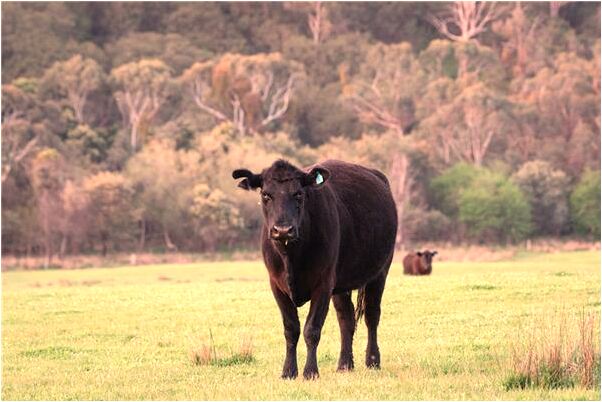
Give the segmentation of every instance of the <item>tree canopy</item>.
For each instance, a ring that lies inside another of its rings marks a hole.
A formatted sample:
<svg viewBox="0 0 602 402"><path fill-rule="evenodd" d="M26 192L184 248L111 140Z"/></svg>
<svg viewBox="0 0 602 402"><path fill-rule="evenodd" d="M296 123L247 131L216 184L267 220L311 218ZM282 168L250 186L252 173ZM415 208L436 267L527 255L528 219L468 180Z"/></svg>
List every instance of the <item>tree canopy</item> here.
<svg viewBox="0 0 602 402"><path fill-rule="evenodd" d="M3 2L2 8L2 252L46 254L49 265L53 254L151 249L205 251L252 246L261 221L254 194L240 194L229 174L235 168L263 169L278 157L304 166L328 158L339 158L380 169L389 177L400 217L398 245L431 240L506 242L533 236L599 236L599 224L600 108L600 4L576 2L527 3L461 2L325 2L309 3L181 2L49 3Z"/></svg>

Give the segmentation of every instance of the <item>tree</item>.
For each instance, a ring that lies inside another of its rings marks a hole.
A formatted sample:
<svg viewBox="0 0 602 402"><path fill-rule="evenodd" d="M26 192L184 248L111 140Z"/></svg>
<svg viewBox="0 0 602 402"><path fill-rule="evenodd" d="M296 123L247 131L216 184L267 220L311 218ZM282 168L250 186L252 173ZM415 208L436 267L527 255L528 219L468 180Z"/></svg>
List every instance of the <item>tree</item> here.
<svg viewBox="0 0 602 402"><path fill-rule="evenodd" d="M201 183L194 186L193 191L193 199L190 207L190 211L194 218L196 231L199 235L208 250L215 251L220 241L224 241L227 238L231 239L237 230L243 227L244 221L241 216L238 206L218 188L210 188L206 183Z"/></svg>
<svg viewBox="0 0 602 402"><path fill-rule="evenodd" d="M314 4L314 12L308 15L308 24L315 44L318 44L326 38L329 34L331 29L331 25L328 19L328 10L325 4L319 1L315 1Z"/></svg>
<svg viewBox="0 0 602 402"><path fill-rule="evenodd" d="M600 171L585 171L570 197L571 217L577 233L590 236L596 239L600 239L600 227L601 209L600 205L601 183Z"/></svg>
<svg viewBox="0 0 602 402"><path fill-rule="evenodd" d="M490 87L502 90L506 85L506 74L497 54L492 48L475 42L454 42L443 40L433 40L426 49L421 52L419 58L420 64L430 80L446 77L454 80L463 79L477 79L485 83Z"/></svg>
<svg viewBox="0 0 602 402"><path fill-rule="evenodd" d="M278 53L260 54L250 56L227 54L218 59L194 64L179 78L188 89L193 100L200 110L214 117L217 122L231 122L242 136L248 131L253 132L261 131L282 118L288 110L295 86L303 79L303 68L298 63L287 61Z"/></svg>
<svg viewBox="0 0 602 402"><path fill-rule="evenodd" d="M75 157L83 156L89 161L93 163L101 163L107 158L108 152L112 143L112 133L108 130L104 128L93 128L85 124L81 124L76 126L68 131L65 143L68 150L69 154Z"/></svg>
<svg viewBox="0 0 602 402"><path fill-rule="evenodd" d="M521 3L517 2L509 18L495 22L492 26L492 30L496 33L502 36L505 40L502 45L501 57L502 61L510 65L514 74L518 76L523 76L527 74L527 69L537 51L537 49L540 45L537 34L539 26L543 20L538 16L531 18L526 14Z"/></svg>
<svg viewBox="0 0 602 402"><path fill-rule="evenodd" d="M2 4L2 83L10 82L19 77L33 77L38 76L55 61L69 57L69 52L75 43L74 37L75 23L73 15L64 3L52 2L41 4L15 2Z"/></svg>
<svg viewBox="0 0 602 402"><path fill-rule="evenodd" d="M130 129L130 141L131 151L135 152L139 145L139 136L144 134L141 130L145 124L150 125L159 111L169 92L172 78L170 69L162 61L155 59L144 59L139 61L126 64L112 70L111 77L117 90L114 95L123 117Z"/></svg>
<svg viewBox="0 0 602 402"><path fill-rule="evenodd" d="M9 176L14 167L18 165L29 155L33 152L39 140L39 136L31 128L31 123L26 118L26 112L31 108L34 101L30 95L14 85L8 84L4 84L2 87L2 170L1 180L3 184Z"/></svg>
<svg viewBox="0 0 602 402"><path fill-rule="evenodd" d="M564 230L569 218L568 197L568 190L569 180L564 172L555 169L547 162L537 160L525 163L513 176L512 179L520 188L530 202L532 214L533 226L537 233L542 234L554 235L558 236Z"/></svg>
<svg viewBox="0 0 602 402"><path fill-rule="evenodd" d="M214 53L233 52L243 52L246 48L248 39L236 24L236 20L231 13L230 7L227 3L209 2L196 2L192 3L183 2L173 3L174 9L166 18L166 31L170 33L177 33L187 38L200 49L206 49Z"/></svg>
<svg viewBox="0 0 602 402"><path fill-rule="evenodd" d="M569 3L569 1L550 1L549 4L550 16L553 17L558 17L559 12L562 7Z"/></svg>
<svg viewBox="0 0 602 402"><path fill-rule="evenodd" d="M502 39L500 45L500 58L513 73L515 79L522 80L526 77L531 77L544 68L553 65L555 56L561 52L568 52L583 53L582 47L575 33L564 20L550 17L533 9L533 4L525 5L517 2L508 19L503 19L492 24L492 31Z"/></svg>
<svg viewBox="0 0 602 402"><path fill-rule="evenodd" d="M332 25L328 17L328 9L327 5L320 1L313 1L315 2L303 3L292 3L286 4L286 9L300 9L307 12L307 24L312 36L312 42L316 45L318 45L328 37L332 29Z"/></svg>
<svg viewBox="0 0 602 402"><path fill-rule="evenodd" d="M421 123L421 130L431 138L435 138L440 145L440 156L444 165L448 165L453 161L464 161L481 167L496 137L506 137L507 133L511 128L512 106L502 95L488 88L482 82L469 80L460 80L454 84L447 81L446 85L451 86L445 92L437 109ZM456 96L449 96L449 90L456 92ZM435 87L430 87L440 94L439 89ZM435 105L431 104L430 109Z"/></svg>
<svg viewBox="0 0 602 402"><path fill-rule="evenodd" d="M436 208L441 211L450 218L457 219L459 214L461 193L463 189L471 186L473 181L479 176L479 169L467 163L460 162L449 168L440 175L434 178L430 184L433 195L433 203Z"/></svg>
<svg viewBox="0 0 602 402"><path fill-rule="evenodd" d="M86 121L84 112L90 93L96 90L101 86L105 79L104 73L101 67L95 60L88 58L84 58L78 54L63 62L57 62L45 72L43 79L43 85L56 90L59 96L66 97L70 106L74 111L77 122L84 125Z"/></svg>
<svg viewBox="0 0 602 402"><path fill-rule="evenodd" d="M68 244L71 244L71 251L77 254L80 251L81 247L92 233L92 222L94 218L90 209L90 200L85 190L83 189L82 184L73 180L66 180L62 193L63 212L64 216L63 223L63 238L60 249L60 255L64 255Z"/></svg>
<svg viewBox="0 0 602 402"><path fill-rule="evenodd" d="M409 204L412 187L414 183L413 176L411 169L409 157L405 154L401 153L395 153L391 162L389 177L392 183L391 188L397 211L398 217L398 228L396 236L395 245L398 249L402 247L406 239L405 235L407 231L405 227L406 217L406 208Z"/></svg>
<svg viewBox="0 0 602 402"><path fill-rule="evenodd" d="M595 61L583 59L574 54L560 53L556 57L552 67L541 69L535 76L520 83L515 98L521 109L530 112L534 118L530 122L537 137L537 157L563 167L563 170L577 177L586 165L599 165L600 150L599 146L600 130L600 93L595 81L596 73Z"/></svg>
<svg viewBox="0 0 602 402"><path fill-rule="evenodd" d="M396 131L400 135L405 134L416 121L415 114L415 100L424 84L424 77L409 42L396 45L375 45L368 52L366 62L361 66L358 74L343 89L343 94L351 105L362 122L382 128Z"/></svg>
<svg viewBox="0 0 602 402"><path fill-rule="evenodd" d="M438 15L429 14L429 20L440 33L452 41L465 42L476 40L476 36L486 31L488 24L496 20L502 15L504 10L495 2L457 1L446 7L448 9Z"/></svg>
<svg viewBox="0 0 602 402"><path fill-rule="evenodd" d="M518 187L502 175L483 170L470 185L461 191L459 202L459 218L462 223L466 224L469 232L473 237L483 240L513 242L521 240L531 233L531 213L529 203Z"/></svg>
<svg viewBox="0 0 602 402"><path fill-rule="evenodd" d="M178 75L196 61L206 59L210 57L211 53L198 47L185 36L175 33L162 34L155 32L132 32L107 45L107 53L111 57L113 64L118 66L124 64L138 61L142 59L159 59L173 70L174 74Z"/></svg>
<svg viewBox="0 0 602 402"><path fill-rule="evenodd" d="M390 44L405 42L411 43L414 49L421 50L427 47L430 42L438 36L436 29L425 19L425 15L435 12L440 9L440 3L432 2L332 2L330 4L333 15L337 15L339 24L344 26L338 29L345 32L355 32L366 34L375 41Z"/></svg>
<svg viewBox="0 0 602 402"><path fill-rule="evenodd" d="M143 232L140 239L139 247L143 249L145 237L144 229L147 222L157 222L161 226L164 242L168 250L178 250L177 246L169 232L183 232L182 221L187 221L188 211L193 200L192 189L198 177L198 154L191 151L175 151L173 143L166 141L152 141L128 161L126 172L133 185L137 188L142 210L142 224Z"/></svg>
<svg viewBox="0 0 602 402"><path fill-rule="evenodd" d="M442 241L449 241L452 237L454 233L457 233L457 225L453 223L451 219L436 209L426 210L415 205L409 204L405 213L402 227L404 228L405 234L405 242L411 242L415 244L415 242Z"/></svg>
<svg viewBox="0 0 602 402"><path fill-rule="evenodd" d="M32 185L37 203L37 213L41 228L43 232L43 241L45 253L45 257L44 267L49 268L54 253L55 239L60 232L62 227L62 204L61 195L65 178L65 169L64 162L61 156L55 149L46 148L39 151L32 162Z"/></svg>
<svg viewBox="0 0 602 402"><path fill-rule="evenodd" d="M136 220L137 211L134 204L134 191L129 181L121 173L101 172L83 179L82 187L89 202L89 209L95 234L101 239L103 257L107 253L110 240L114 245L132 240L133 225Z"/></svg>

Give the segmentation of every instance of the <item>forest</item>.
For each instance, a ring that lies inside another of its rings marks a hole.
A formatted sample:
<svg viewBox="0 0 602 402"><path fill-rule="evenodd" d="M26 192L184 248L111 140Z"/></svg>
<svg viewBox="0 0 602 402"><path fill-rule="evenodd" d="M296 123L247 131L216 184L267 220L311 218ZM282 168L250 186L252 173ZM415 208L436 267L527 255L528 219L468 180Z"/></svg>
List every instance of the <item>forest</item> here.
<svg viewBox="0 0 602 402"><path fill-rule="evenodd" d="M332 157L381 169L389 177L399 213L398 246L434 242L508 244L539 237L600 239L600 2L534 2L512 3L478 2L197 2L2 2L2 254L60 256L67 254L129 252L215 252L256 247L262 219L258 194L240 191L230 174L241 166L258 172L280 157L302 167Z"/></svg>

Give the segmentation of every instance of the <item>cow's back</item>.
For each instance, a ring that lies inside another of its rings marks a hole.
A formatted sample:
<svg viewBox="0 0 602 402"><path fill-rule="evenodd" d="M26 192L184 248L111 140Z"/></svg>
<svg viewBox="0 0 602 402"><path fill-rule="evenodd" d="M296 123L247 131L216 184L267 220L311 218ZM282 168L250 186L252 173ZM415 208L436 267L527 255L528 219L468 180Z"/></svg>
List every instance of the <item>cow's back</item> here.
<svg viewBox="0 0 602 402"><path fill-rule="evenodd" d="M404 272L404 274L407 274L412 275L414 272L413 268L414 264L414 254L410 253L405 256L403 260Z"/></svg>
<svg viewBox="0 0 602 402"><path fill-rule="evenodd" d="M395 205L387 179L381 172L361 166L340 161L329 160L320 164L330 170L331 176L327 183L335 195L337 212L339 216L340 234L339 256L337 270L336 290L342 291L356 288L362 286L368 281L376 277L391 258L394 248L397 225L397 215Z"/></svg>

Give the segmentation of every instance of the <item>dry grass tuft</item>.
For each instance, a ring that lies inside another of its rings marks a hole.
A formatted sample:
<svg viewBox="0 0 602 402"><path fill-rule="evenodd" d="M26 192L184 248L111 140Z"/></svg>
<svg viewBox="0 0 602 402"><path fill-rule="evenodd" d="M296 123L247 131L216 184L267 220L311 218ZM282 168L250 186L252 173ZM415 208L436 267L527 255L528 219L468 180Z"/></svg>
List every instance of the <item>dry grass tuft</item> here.
<svg viewBox="0 0 602 402"><path fill-rule="evenodd" d="M210 343L203 342L198 346L193 348L190 352L190 357L194 365L206 365L224 367L236 365L253 363L255 360L253 352L254 351L252 338L248 337L243 338L238 352L234 353L230 352L230 355L224 357L220 354L217 351L211 330L210 331Z"/></svg>
<svg viewBox="0 0 602 402"><path fill-rule="evenodd" d="M581 381L581 385L587 388L593 388L600 385L600 345L595 344L599 337L595 335L599 330L599 322L596 322L597 316L593 314L586 315L582 314L579 324L580 339L579 348L580 355L578 356L579 360L579 377Z"/></svg>
<svg viewBox="0 0 602 402"><path fill-rule="evenodd" d="M254 350L252 338L249 336L245 337L244 337L241 343L238 354L244 359L251 361L254 359Z"/></svg>
<svg viewBox="0 0 602 402"><path fill-rule="evenodd" d="M565 314L547 324L534 326L530 331L522 332L528 335L527 339L515 342L513 346L512 361L510 372L504 380L506 390L538 387L550 389L569 388L579 385L585 388L591 389L600 385L600 346L595 335L599 330L599 319L595 313L582 313L579 319L574 318L569 320Z"/></svg>

